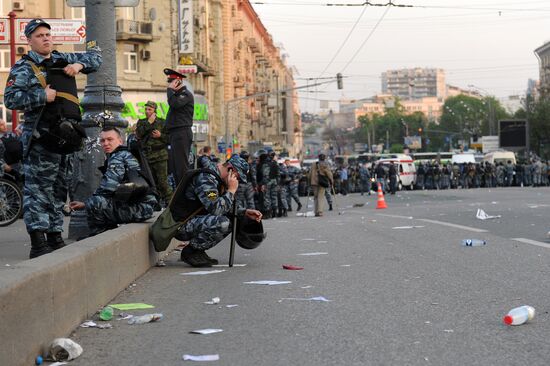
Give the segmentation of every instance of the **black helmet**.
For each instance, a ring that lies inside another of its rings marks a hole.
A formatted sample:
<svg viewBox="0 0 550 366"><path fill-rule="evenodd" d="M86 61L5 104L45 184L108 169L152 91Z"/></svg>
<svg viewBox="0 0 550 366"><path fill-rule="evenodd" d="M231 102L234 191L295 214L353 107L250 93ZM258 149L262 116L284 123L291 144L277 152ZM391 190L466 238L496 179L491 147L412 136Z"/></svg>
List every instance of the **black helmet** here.
<svg viewBox="0 0 550 366"><path fill-rule="evenodd" d="M318 155L318 157L319 161L323 161L326 160L326 155L322 153Z"/></svg>
<svg viewBox="0 0 550 366"><path fill-rule="evenodd" d="M239 156L246 161L248 161L248 160L250 156L250 155L246 150L245 152L244 150L240 152Z"/></svg>
<svg viewBox="0 0 550 366"><path fill-rule="evenodd" d="M263 155L267 155L267 154L266 150L262 149L261 149L257 151L256 154L259 158L260 157Z"/></svg>
<svg viewBox="0 0 550 366"><path fill-rule="evenodd" d="M272 158L275 157L276 154L275 151L271 150L268 155L270 155L268 156Z"/></svg>
<svg viewBox="0 0 550 366"><path fill-rule="evenodd" d="M245 249L254 249L258 247L266 236L266 234L264 233L262 221L258 222L247 217L239 218L237 224L237 228L236 241L239 246Z"/></svg>

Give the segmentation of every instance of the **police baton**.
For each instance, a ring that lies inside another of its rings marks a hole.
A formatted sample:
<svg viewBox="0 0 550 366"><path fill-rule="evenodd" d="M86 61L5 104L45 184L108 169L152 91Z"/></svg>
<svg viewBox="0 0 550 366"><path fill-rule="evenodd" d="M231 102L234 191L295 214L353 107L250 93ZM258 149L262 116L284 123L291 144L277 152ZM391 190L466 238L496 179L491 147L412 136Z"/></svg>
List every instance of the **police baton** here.
<svg viewBox="0 0 550 366"><path fill-rule="evenodd" d="M232 210L233 215L232 230L230 247L229 266L229 267L233 267L234 258L235 246L236 235L237 225L237 200L235 196L234 198Z"/></svg>

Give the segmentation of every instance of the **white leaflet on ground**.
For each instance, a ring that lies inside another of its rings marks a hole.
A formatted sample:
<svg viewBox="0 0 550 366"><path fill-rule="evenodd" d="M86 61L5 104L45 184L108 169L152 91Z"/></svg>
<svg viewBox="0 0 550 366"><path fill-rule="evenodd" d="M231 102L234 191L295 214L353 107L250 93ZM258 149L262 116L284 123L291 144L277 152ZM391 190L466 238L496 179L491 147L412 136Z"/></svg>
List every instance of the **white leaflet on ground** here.
<svg viewBox="0 0 550 366"><path fill-rule="evenodd" d="M397 226L399 227L394 227L391 229L407 229L422 228L426 226Z"/></svg>
<svg viewBox="0 0 550 366"><path fill-rule="evenodd" d="M326 297L319 296L318 297L306 298L283 298L280 300L285 300L304 301L318 301L324 302L328 302L332 301L325 298Z"/></svg>
<svg viewBox="0 0 550 366"><path fill-rule="evenodd" d="M95 321L87 321L81 324L80 323L80 327L85 328L93 328L104 329L108 329L112 328L112 325L109 323L103 323L99 324L94 322Z"/></svg>
<svg viewBox="0 0 550 366"><path fill-rule="evenodd" d="M249 284L268 285L274 285L289 284L293 282L291 281L283 281L265 280L262 280L258 281L254 281L244 282L244 284Z"/></svg>
<svg viewBox="0 0 550 366"><path fill-rule="evenodd" d="M215 297L210 300L211 301L204 302L204 304L212 305L217 304L220 302L220 298L219 297Z"/></svg>
<svg viewBox="0 0 550 366"><path fill-rule="evenodd" d="M183 360L186 361L218 361L220 358L218 354L212 355L194 355L184 354L183 356Z"/></svg>
<svg viewBox="0 0 550 366"><path fill-rule="evenodd" d="M301 289L306 289L313 288L313 286L309 285L305 286L302 286Z"/></svg>
<svg viewBox="0 0 550 366"><path fill-rule="evenodd" d="M213 267L222 267L226 268L230 266L227 264L219 264L217 265L213 265ZM233 264L233 267L244 267L248 264Z"/></svg>
<svg viewBox="0 0 550 366"><path fill-rule="evenodd" d="M240 306L237 304L231 304L224 306L227 308L232 308Z"/></svg>
<svg viewBox="0 0 550 366"><path fill-rule="evenodd" d="M317 239L311 238L304 238L300 240L304 241L314 241Z"/></svg>
<svg viewBox="0 0 550 366"><path fill-rule="evenodd" d="M502 216L500 215L489 215L482 209L478 208L476 215L476 218L482 220L492 219L499 218Z"/></svg>
<svg viewBox="0 0 550 366"><path fill-rule="evenodd" d="M205 335L217 333L223 332L223 330L221 329L215 329L210 328L206 329L202 329L190 331L190 333L194 334L198 334Z"/></svg>
<svg viewBox="0 0 550 366"><path fill-rule="evenodd" d="M310 256L325 255L329 253L326 252L313 252L309 253L301 253L297 255L306 256Z"/></svg>
<svg viewBox="0 0 550 366"><path fill-rule="evenodd" d="M225 270L212 270L210 271L197 271L193 272L179 273L182 275L189 276L202 275L206 275L218 273L225 272Z"/></svg>

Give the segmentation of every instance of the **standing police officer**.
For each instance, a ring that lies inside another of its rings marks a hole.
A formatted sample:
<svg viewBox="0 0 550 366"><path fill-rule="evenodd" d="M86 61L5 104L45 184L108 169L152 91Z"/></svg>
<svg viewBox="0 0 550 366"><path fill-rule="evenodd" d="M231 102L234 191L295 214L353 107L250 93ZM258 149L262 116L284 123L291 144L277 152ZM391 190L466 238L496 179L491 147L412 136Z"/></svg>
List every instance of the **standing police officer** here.
<svg viewBox="0 0 550 366"><path fill-rule="evenodd" d="M191 147L193 140L193 135L192 131L194 108L194 96L186 87L183 82L186 76L171 69L164 69L168 84L167 91L167 97L169 108L166 120L166 127L169 134L170 148L170 158L171 171L174 175L176 187L189 167L189 162Z"/></svg>
<svg viewBox="0 0 550 366"><path fill-rule="evenodd" d="M171 200L172 191L168 184L167 171L168 153L167 149L168 137L165 127L165 121L157 117L156 113L157 105L155 102L149 101L145 104L145 110L146 118L138 120L136 130L136 135L147 160L161 198L167 203Z"/></svg>
<svg viewBox="0 0 550 366"><path fill-rule="evenodd" d="M70 166L70 155L59 151L54 152L48 141L37 136L36 132L41 131L45 137L51 129L63 125L73 129L73 122L80 119L74 76L80 73L86 74L97 70L102 62L100 51L93 40L87 43L87 53L61 53L54 51L50 25L41 19L33 19L26 26L24 31L31 51L13 66L8 77L4 97L4 103L7 108L17 110L25 110L25 122L23 128L22 140L25 147L25 157L23 169L25 178L24 193L24 221L31 238L30 258L34 258L65 246L61 234L63 227L63 214L62 209L67 197L67 178ZM50 78L54 73L52 67L56 64L65 66L57 66L75 87L71 93L63 90L66 85L52 84ZM75 112L69 116L68 111Z"/></svg>
<svg viewBox="0 0 550 366"><path fill-rule="evenodd" d="M286 197L288 204L288 211L292 211L292 198L297 204L297 211L300 211L302 207L299 197L298 192L298 187L299 181L301 177L301 170L298 168L290 164L290 159L285 159L284 163L290 180L288 184L287 197Z"/></svg>

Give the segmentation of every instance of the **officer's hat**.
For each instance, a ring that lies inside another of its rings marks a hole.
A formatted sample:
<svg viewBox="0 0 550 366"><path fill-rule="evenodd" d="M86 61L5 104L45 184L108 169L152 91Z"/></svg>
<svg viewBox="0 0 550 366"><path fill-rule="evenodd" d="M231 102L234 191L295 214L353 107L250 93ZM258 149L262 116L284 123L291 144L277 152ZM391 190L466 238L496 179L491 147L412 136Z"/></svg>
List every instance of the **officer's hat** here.
<svg viewBox="0 0 550 366"><path fill-rule="evenodd" d="M240 182L245 183L247 183L247 175L249 168L249 164L243 159L237 155L233 155L226 163L230 165L231 167L235 169L238 174L238 178Z"/></svg>
<svg viewBox="0 0 550 366"><path fill-rule="evenodd" d="M166 68L163 71L169 80L176 79L185 79L186 77L186 75L180 73L172 69Z"/></svg>
<svg viewBox="0 0 550 366"><path fill-rule="evenodd" d="M51 30L51 26L48 23L41 19L37 18L38 19L33 19L27 23L26 27L25 25L24 33L27 38L29 38L32 33L39 27L42 26L46 27Z"/></svg>

